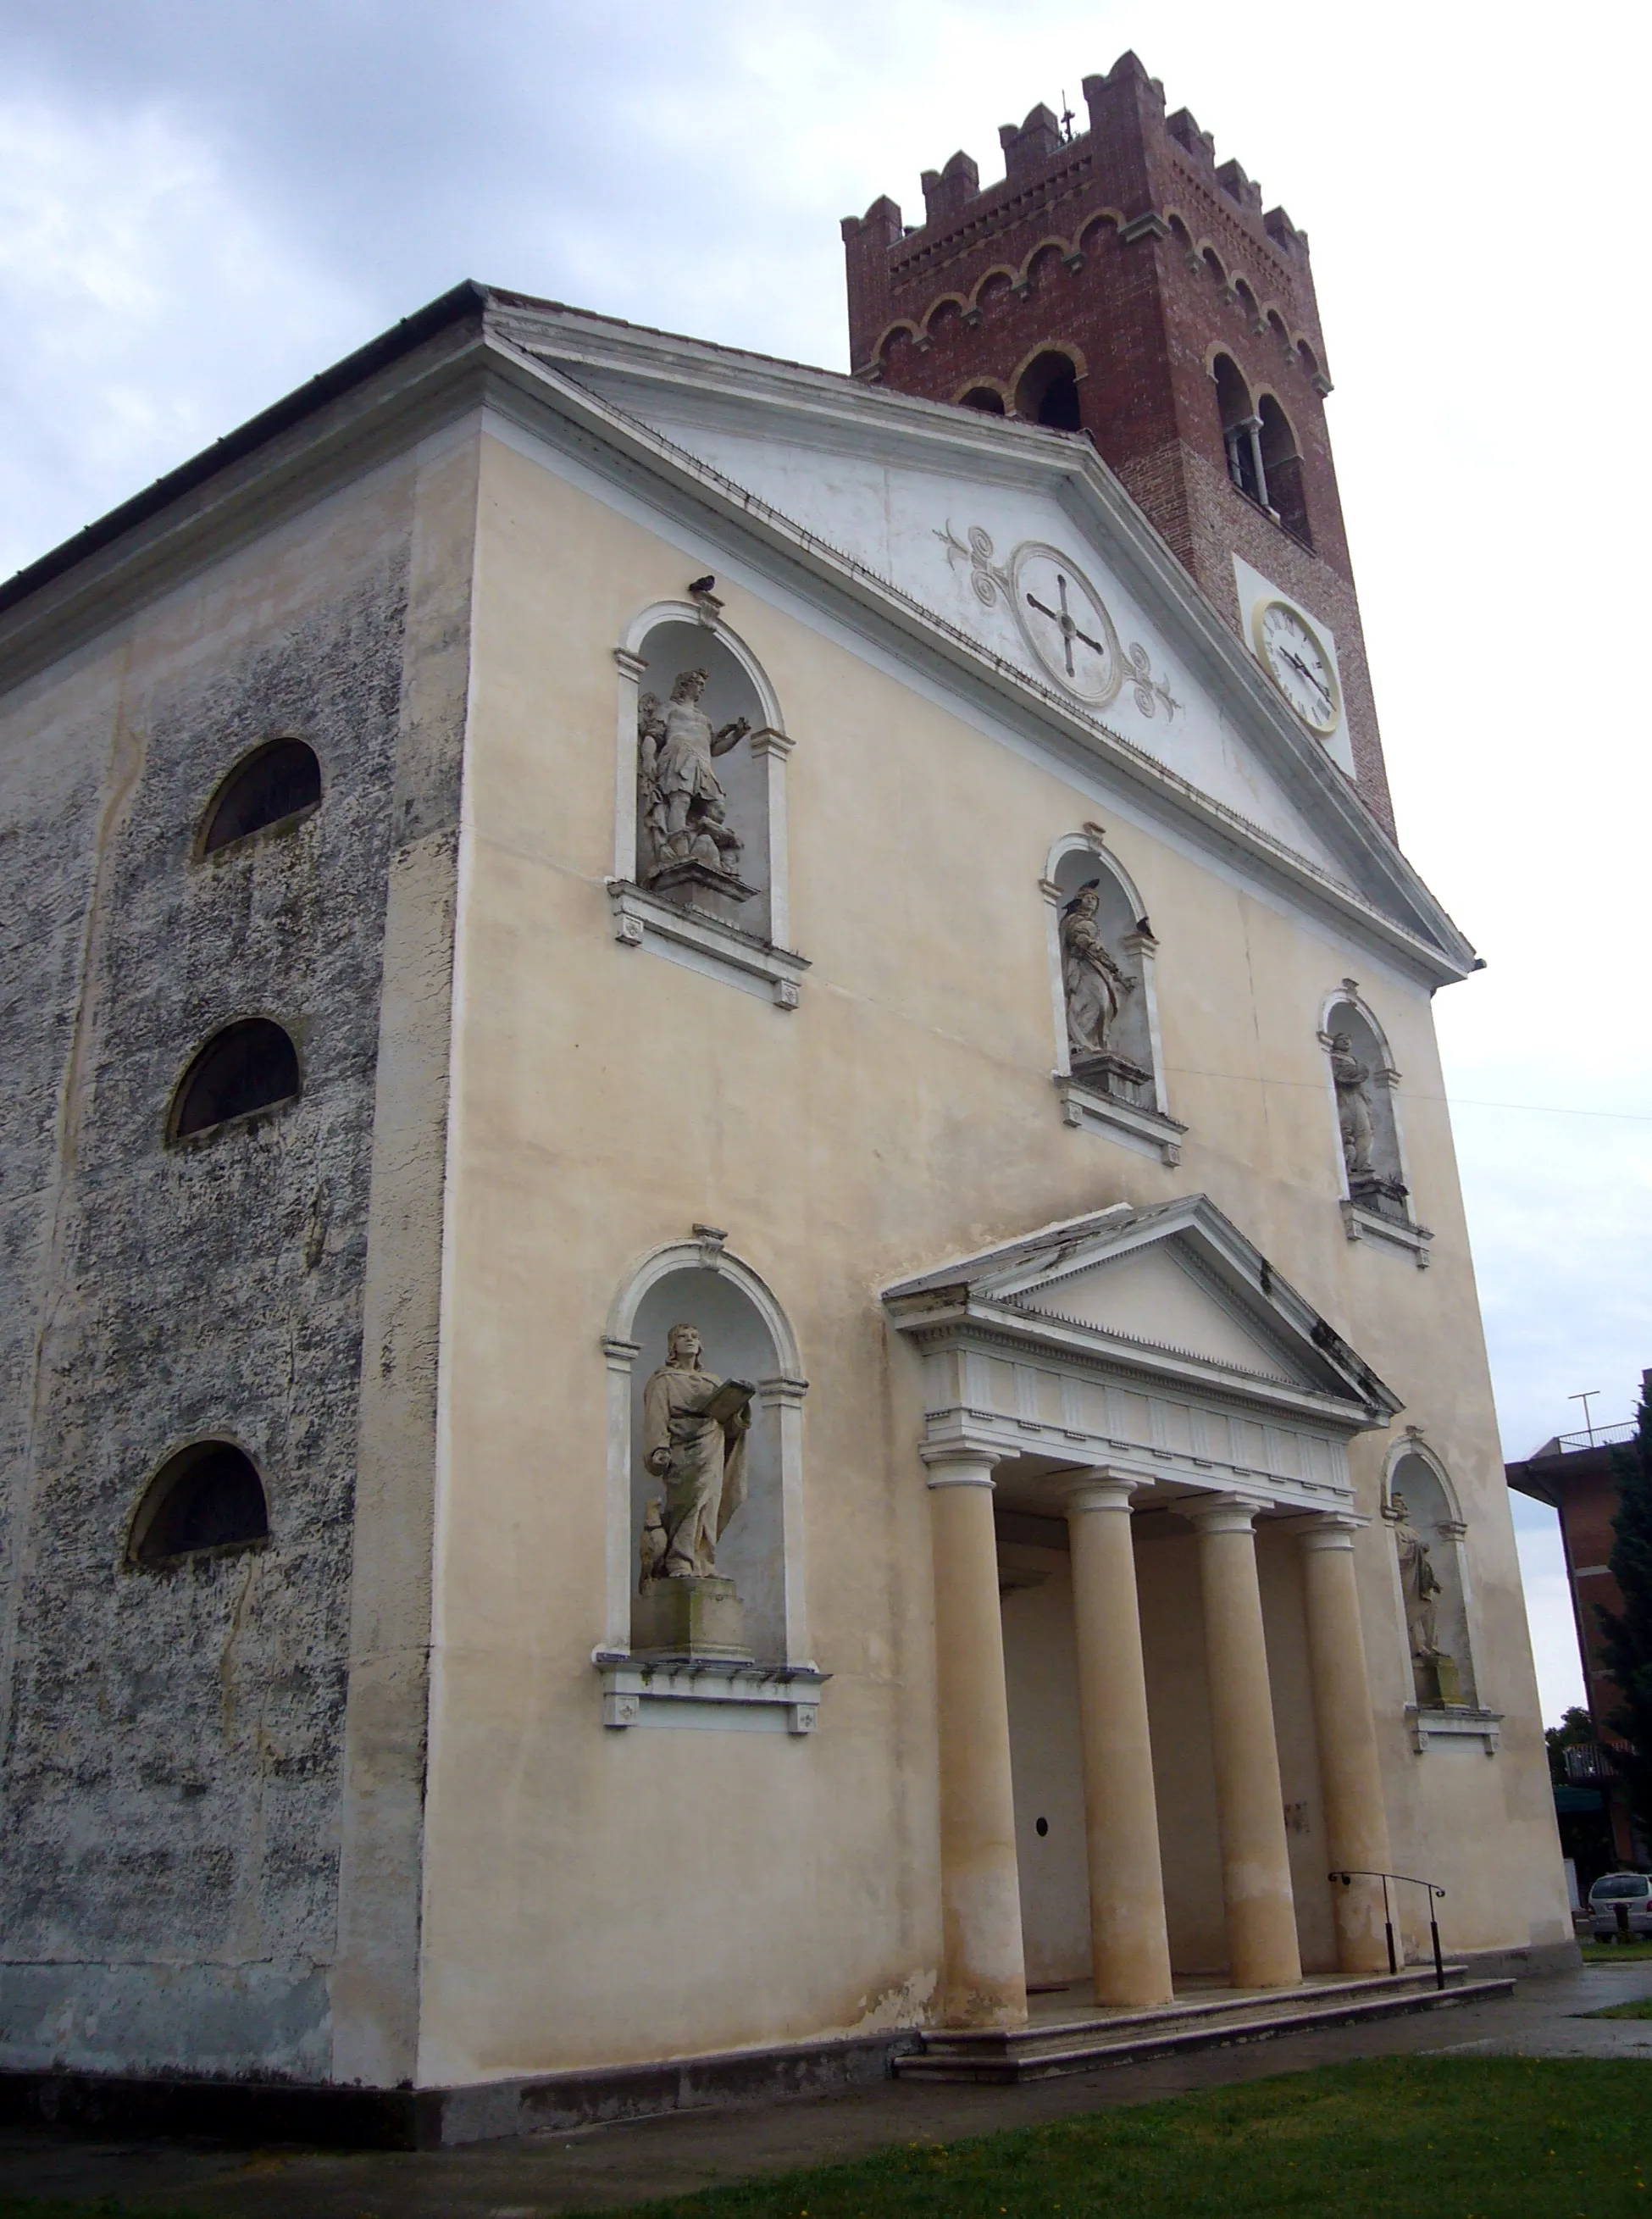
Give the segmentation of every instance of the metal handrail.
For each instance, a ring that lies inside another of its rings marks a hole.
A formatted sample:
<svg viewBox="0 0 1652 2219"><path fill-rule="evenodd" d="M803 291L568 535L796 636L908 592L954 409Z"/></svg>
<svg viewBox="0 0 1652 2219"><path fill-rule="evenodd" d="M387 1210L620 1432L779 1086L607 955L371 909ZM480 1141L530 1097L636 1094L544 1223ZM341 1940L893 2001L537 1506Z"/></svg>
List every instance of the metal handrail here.
<svg viewBox="0 0 1652 2219"><path fill-rule="evenodd" d="M1354 1877L1376 1878L1382 1883L1388 1955L1391 1977L1399 1971L1388 1882L1421 1886L1428 1895L1432 1943L1438 1989L1444 1991L1446 1985L1438 1922L1434 1911L1435 1899L1443 1899L1447 1892L1439 1885L1414 1876L1357 1868L1332 1870L1327 1880L1350 1886Z"/></svg>

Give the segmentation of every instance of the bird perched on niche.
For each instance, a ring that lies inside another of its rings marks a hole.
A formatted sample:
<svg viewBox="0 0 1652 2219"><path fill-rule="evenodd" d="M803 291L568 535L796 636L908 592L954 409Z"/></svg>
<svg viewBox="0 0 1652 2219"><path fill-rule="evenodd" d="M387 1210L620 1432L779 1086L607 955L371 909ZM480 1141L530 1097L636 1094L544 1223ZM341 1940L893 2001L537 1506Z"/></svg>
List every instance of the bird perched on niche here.
<svg viewBox="0 0 1652 2219"><path fill-rule="evenodd" d="M710 594L715 587L716 580L714 574L707 574L691 583L688 589L691 594Z"/></svg>

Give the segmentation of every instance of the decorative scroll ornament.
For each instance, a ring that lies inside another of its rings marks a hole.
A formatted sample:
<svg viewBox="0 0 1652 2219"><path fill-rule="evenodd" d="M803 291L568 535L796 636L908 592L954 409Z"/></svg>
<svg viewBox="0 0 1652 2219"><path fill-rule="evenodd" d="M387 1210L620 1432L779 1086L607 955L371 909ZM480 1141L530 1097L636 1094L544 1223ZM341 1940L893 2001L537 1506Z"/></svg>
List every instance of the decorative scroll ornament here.
<svg viewBox="0 0 1652 2219"><path fill-rule="evenodd" d="M983 528L972 525L960 540L949 523L936 533L952 564L968 563L970 589L984 607L1006 603L1037 662L1063 690L1095 709L1107 705L1128 682L1140 713L1151 719L1162 705L1168 722L1180 706L1164 681L1154 676L1148 651L1139 643L1131 643L1126 657L1109 611L1089 578L1063 551L1045 543L1022 542L1003 565L995 561L993 540Z"/></svg>

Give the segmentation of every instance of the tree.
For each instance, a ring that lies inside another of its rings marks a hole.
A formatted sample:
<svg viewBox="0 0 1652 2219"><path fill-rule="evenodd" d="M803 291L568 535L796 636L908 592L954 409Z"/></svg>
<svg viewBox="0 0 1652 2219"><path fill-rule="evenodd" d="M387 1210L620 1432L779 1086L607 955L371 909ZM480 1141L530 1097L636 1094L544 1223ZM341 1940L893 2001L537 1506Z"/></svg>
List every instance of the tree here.
<svg viewBox="0 0 1652 2219"><path fill-rule="evenodd" d="M1622 1613L1599 1609L1604 1637L1600 1655L1623 1699L1608 1723L1631 1747L1618 1758L1640 1833L1652 1840L1652 1392L1643 1387L1636 1442L1613 1451L1613 1468L1618 1488L1618 1507L1613 1523L1615 1539L1609 1562L1624 1602Z"/></svg>
<svg viewBox="0 0 1652 2219"><path fill-rule="evenodd" d="M1551 1781L1555 1786L1566 1786L1567 1781L1563 1752L1568 1746L1591 1744L1595 1739L1595 1730L1589 1711L1581 1706L1570 1706L1564 1712L1560 1725L1545 1729L1544 1740L1548 1753Z"/></svg>

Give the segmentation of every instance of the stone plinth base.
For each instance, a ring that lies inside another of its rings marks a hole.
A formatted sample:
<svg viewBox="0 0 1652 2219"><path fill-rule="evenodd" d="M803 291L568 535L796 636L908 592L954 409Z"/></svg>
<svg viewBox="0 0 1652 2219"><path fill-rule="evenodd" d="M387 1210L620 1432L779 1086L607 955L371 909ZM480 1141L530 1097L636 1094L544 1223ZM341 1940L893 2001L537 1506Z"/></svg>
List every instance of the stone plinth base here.
<svg viewBox="0 0 1652 2219"><path fill-rule="evenodd" d="M734 1582L722 1576L661 1578L654 1582L632 1603L633 1654L749 1660L753 1652L743 1642L743 1610Z"/></svg>
<svg viewBox="0 0 1652 2219"><path fill-rule="evenodd" d="M735 873L695 861L686 860L668 864L650 875L647 881L648 890L657 897L680 904L704 908L718 916L735 917L740 905L754 898L759 890L741 880Z"/></svg>
<svg viewBox="0 0 1652 2219"><path fill-rule="evenodd" d="M1413 1658L1413 1669L1419 1701L1423 1706L1459 1706L1464 1704L1459 1669L1455 1659L1443 1653L1430 1658Z"/></svg>
<svg viewBox="0 0 1652 2219"><path fill-rule="evenodd" d="M1152 1099L1152 1074L1127 1060L1109 1053L1074 1056L1070 1072L1075 1081L1096 1091L1131 1103Z"/></svg>

